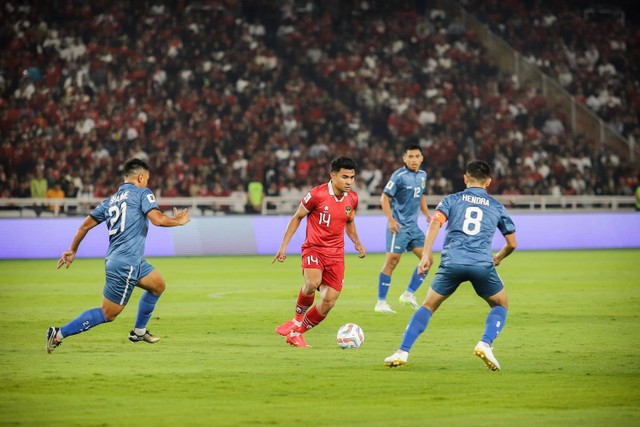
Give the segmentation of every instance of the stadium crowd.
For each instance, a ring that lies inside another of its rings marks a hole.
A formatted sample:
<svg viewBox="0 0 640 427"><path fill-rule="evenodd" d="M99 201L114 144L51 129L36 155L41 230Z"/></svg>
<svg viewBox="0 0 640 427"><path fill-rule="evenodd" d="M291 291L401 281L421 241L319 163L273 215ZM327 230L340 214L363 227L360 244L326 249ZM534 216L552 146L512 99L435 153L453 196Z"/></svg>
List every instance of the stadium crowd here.
<svg viewBox="0 0 640 427"><path fill-rule="evenodd" d="M529 61L556 80L620 134L640 142L640 129L637 124L640 111L640 29L636 20L638 13L632 8L623 8L612 3L585 2L571 1L560 2L548 0L524 1L469 0L464 2L467 9L513 46ZM632 2L622 2L632 7Z"/></svg>
<svg viewBox="0 0 640 427"><path fill-rule="evenodd" d="M0 197L42 197L50 190L51 197L104 197L115 189L125 160L134 156L148 161L152 168L151 188L160 196L223 196L246 191L253 182L267 194L297 196L325 179L330 158L343 153L361 162L359 190L379 195L389 173L398 166L398 154L404 142L419 142L424 148L430 194L443 194L460 188L459 171L469 158L485 158L496 170L497 178L490 191L497 194L634 194L639 171L623 157L603 146L596 150L591 136L571 134L563 113L547 103L534 88L499 73L474 35L442 11L404 2L268 2L259 0L194 2L172 1L109 2L104 0L82 3L34 0L3 3L1 37L4 54L0 60Z"/></svg>

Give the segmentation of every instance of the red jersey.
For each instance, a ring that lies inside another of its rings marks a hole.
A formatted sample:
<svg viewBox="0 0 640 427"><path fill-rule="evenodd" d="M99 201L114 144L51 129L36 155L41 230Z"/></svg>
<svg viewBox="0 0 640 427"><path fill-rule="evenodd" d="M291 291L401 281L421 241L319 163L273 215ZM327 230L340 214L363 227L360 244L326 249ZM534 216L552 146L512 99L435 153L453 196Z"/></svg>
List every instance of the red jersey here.
<svg viewBox="0 0 640 427"><path fill-rule="evenodd" d="M326 255L344 255L344 232L346 224L354 215L358 205L358 196L353 190L339 197L335 196L331 182L313 188L303 199L302 203L309 213L307 217L306 239L302 246L303 250L310 247L321 249Z"/></svg>

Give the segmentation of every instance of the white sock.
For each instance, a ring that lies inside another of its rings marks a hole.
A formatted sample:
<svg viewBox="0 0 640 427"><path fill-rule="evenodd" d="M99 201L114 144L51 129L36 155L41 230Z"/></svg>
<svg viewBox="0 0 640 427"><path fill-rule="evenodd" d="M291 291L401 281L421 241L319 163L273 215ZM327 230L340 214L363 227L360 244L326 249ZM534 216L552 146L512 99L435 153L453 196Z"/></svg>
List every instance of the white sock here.
<svg viewBox="0 0 640 427"><path fill-rule="evenodd" d="M63 338L63 336L61 332L61 329L59 329L56 334L56 339L57 337L58 341L61 341Z"/></svg>
<svg viewBox="0 0 640 427"><path fill-rule="evenodd" d="M293 322L297 327L301 326L302 324L302 322L299 322L294 319Z"/></svg>
<svg viewBox="0 0 640 427"><path fill-rule="evenodd" d="M134 328L134 333L139 336L143 336L146 332L146 328Z"/></svg>

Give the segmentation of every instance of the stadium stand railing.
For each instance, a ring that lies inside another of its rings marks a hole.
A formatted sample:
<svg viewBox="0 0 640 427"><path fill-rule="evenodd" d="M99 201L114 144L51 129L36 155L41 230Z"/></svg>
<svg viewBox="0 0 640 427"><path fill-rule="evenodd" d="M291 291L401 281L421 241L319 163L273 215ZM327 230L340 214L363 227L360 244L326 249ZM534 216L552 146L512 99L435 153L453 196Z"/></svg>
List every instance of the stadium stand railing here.
<svg viewBox="0 0 640 427"><path fill-rule="evenodd" d="M511 211L525 212L600 211L634 211L635 200L634 196L596 196L584 195L576 196L496 195L494 197L501 202ZM93 208L103 201L102 197L81 199L71 198L58 199L36 198L0 198L0 218L66 217L86 216ZM169 211L174 207L188 209L193 216L237 215L245 213L246 198L239 196L230 196L228 197L185 197L157 198L158 203L162 210ZM274 197L266 196L262 203L261 215L291 215L300 203L300 198ZM379 202L379 197L359 194L359 214L382 214ZM428 205L432 211L443 196L432 195L426 197Z"/></svg>

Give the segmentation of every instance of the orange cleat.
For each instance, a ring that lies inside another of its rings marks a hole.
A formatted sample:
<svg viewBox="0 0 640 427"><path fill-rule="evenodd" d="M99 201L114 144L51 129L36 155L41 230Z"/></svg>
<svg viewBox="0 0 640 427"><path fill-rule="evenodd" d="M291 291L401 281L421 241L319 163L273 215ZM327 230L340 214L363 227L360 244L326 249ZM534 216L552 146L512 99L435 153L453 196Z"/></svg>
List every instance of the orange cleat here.
<svg viewBox="0 0 640 427"><path fill-rule="evenodd" d="M289 320L284 323L276 328L275 331L282 336L286 336L290 333L296 330L299 327L292 321L294 320Z"/></svg>
<svg viewBox="0 0 640 427"><path fill-rule="evenodd" d="M306 343L304 339L302 334L291 334L291 333L286 336L286 342L291 345L293 346L307 348L311 348L311 346L307 344Z"/></svg>

